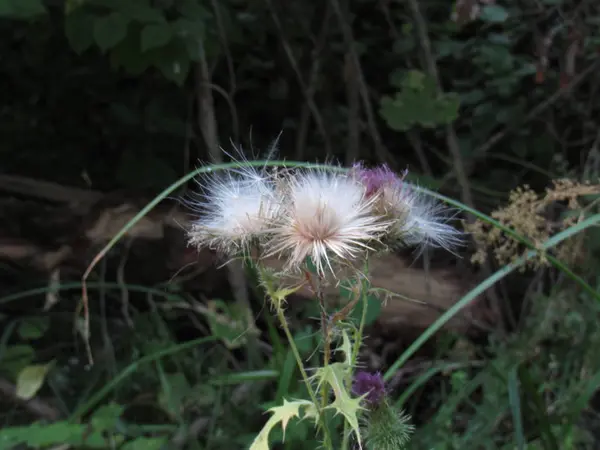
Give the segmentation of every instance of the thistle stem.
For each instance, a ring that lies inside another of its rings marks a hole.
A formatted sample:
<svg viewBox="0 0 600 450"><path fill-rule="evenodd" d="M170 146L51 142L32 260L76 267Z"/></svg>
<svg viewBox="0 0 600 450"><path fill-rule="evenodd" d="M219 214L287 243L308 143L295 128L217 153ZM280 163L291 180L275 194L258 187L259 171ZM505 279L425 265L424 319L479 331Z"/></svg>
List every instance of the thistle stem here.
<svg viewBox="0 0 600 450"><path fill-rule="evenodd" d="M368 297L366 294L366 286L365 282L362 278L360 292L358 293L358 297L354 302L361 300L362 302L362 312L359 327L355 334L354 344L353 346L351 358L351 364L352 370L356 365L359 352L362 342L362 338L366 320L368 305ZM350 432L347 421L344 421L343 438L341 449L346 450L349 448L349 440ZM352 379L353 373L351 377Z"/></svg>
<svg viewBox="0 0 600 450"><path fill-rule="evenodd" d="M321 312L321 324L323 336L324 356L323 367L328 367L330 360L331 347L330 338L330 333L327 315L326 310L325 299L320 288L317 292L317 296L319 300ZM324 382L321 389L321 407L323 408L326 406L328 397L327 393L328 389Z"/></svg>
<svg viewBox="0 0 600 450"><path fill-rule="evenodd" d="M353 348L351 360L354 368L357 361L358 355L362 341L364 329L366 323L366 319L368 307L368 297L366 294L366 285L365 281L361 278L361 283L360 298L362 302L362 311L361 318L358 331L356 333Z"/></svg>
<svg viewBox="0 0 600 450"><path fill-rule="evenodd" d="M314 405L318 410L320 420L321 420L324 432L325 444L328 449L333 450L333 446L327 425L324 419L323 409L319 405L316 395L311 385L302 361L302 359L296 346L282 308L277 308L277 314L278 318L290 345L308 392Z"/></svg>
<svg viewBox="0 0 600 450"><path fill-rule="evenodd" d="M305 270L305 276L319 302L320 308L321 324L321 328L323 335L324 359L323 367L327 367L330 361L331 346L330 339L330 332L325 300L321 285L318 279L314 280L309 270ZM321 389L321 408L325 408L327 404L327 387L324 383Z"/></svg>
<svg viewBox="0 0 600 450"><path fill-rule="evenodd" d="M274 307L278 319L282 329L283 329L291 349L311 400L317 410L318 415L318 419L323 428L324 441L326 450L333 450L333 445L330 433L324 416L323 409L320 405L315 392L312 387L310 380L306 372L302 358L295 343L294 339L285 316L282 304L284 300L281 296L277 295L277 291L271 283L271 278L262 266L256 265L263 286Z"/></svg>

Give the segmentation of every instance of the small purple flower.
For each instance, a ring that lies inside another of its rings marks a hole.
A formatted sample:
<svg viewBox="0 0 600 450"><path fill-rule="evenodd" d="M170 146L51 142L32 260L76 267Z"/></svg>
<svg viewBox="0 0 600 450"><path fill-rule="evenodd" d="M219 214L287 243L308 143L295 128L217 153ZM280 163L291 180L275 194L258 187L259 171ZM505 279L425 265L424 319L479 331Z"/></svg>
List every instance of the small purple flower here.
<svg viewBox="0 0 600 450"><path fill-rule="evenodd" d="M403 180L407 173L405 170L400 177L385 164L374 168L365 168L361 162L353 165L353 170L358 179L363 183L366 188L366 195L369 197L375 194L385 186L394 186L402 183Z"/></svg>
<svg viewBox="0 0 600 450"><path fill-rule="evenodd" d="M372 373L361 371L355 374L353 386L353 393L358 396L367 395L365 398L366 402L371 406L376 406L382 401L386 393L385 388L385 383L380 372Z"/></svg>

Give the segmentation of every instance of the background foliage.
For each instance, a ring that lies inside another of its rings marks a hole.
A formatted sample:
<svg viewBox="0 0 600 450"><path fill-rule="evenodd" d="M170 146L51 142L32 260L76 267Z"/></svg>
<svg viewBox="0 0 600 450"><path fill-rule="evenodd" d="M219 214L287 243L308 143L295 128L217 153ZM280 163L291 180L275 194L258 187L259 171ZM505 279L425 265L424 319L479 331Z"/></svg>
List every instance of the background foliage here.
<svg viewBox="0 0 600 450"><path fill-rule="evenodd" d="M253 149L264 149L281 130L280 154L287 159L385 162L399 170L410 167L410 178L486 213L508 202L508 192L525 183L542 192L551 180L564 177L597 183L600 104L597 78L600 12L595 2L551 0L508 2L465 0L450 2L331 0L320 2L257 0L0 0L0 78L3 88L0 112L2 172L128 196L152 196L191 170L199 159L219 161L218 147L232 141ZM15 387L17 398L51 398L52 411L36 416L9 401L3 408L0 449L23 443L36 448L60 444L93 448L245 448L266 419L257 413L301 393L293 358L268 314L261 314L257 327L251 319L261 313L260 291L249 307L230 300L231 292L190 287L184 279L158 278L148 271L125 283L114 274L118 254L95 269L91 291L94 365L88 368L80 337L84 327L75 319L76 338L71 333L82 268L47 288L48 278L7 264L0 267L3 284L0 348L1 382ZM595 392L600 377L597 303L553 270L543 268L516 276L495 288L496 318L486 332L473 335L439 334L432 347L399 370L391 384L396 400L412 413L417 430L410 447L427 449L500 448L556 449L593 448L599 426ZM310 304L293 310L297 344L309 359L318 341L309 319L317 314ZM592 229L584 263L572 268L597 290L597 240ZM301 425L287 431L285 449L314 449L310 427ZM60 303L47 312L42 305L50 293L60 292ZM122 291L131 292L130 316L121 315ZM27 225L15 216L3 218L9 228L19 230ZM54 242L55 230L49 226L40 241ZM464 249L463 266L472 249Z"/></svg>

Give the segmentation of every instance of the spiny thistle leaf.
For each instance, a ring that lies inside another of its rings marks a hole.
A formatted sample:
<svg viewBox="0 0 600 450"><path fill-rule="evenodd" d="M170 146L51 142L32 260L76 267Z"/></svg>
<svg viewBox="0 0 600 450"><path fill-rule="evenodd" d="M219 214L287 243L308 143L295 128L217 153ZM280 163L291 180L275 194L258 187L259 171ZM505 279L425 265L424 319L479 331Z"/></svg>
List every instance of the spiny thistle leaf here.
<svg viewBox="0 0 600 450"><path fill-rule="evenodd" d="M344 364L349 368L351 368L352 348L352 344L350 339L346 330L342 330L342 342L341 346L336 349L336 351L342 351L345 355Z"/></svg>
<svg viewBox="0 0 600 450"><path fill-rule="evenodd" d="M335 401L325 408L334 408L337 414L342 414L354 433L360 448L362 449L361 441L361 437L358 419L358 411L365 409L360 406L363 397L352 398L347 389L346 379L350 376L350 366L346 363L334 363L324 367L318 368L316 374L312 377L318 380L318 385L317 389L325 383L332 387L335 397Z"/></svg>
<svg viewBox="0 0 600 450"><path fill-rule="evenodd" d="M270 294L272 302L276 309L280 309L283 305L287 298L288 297L293 294L300 289L303 285L297 285L299 286L289 288L285 288L281 287L275 291Z"/></svg>
<svg viewBox="0 0 600 450"><path fill-rule="evenodd" d="M269 411L273 413L251 445L250 450L269 450L268 441L268 437L272 429L280 422L283 430L283 435L285 440L285 431L288 423L292 418L296 417L300 418L300 409L304 407L304 415L301 419L308 418L316 419L317 415L317 410L315 406L312 402L305 400L298 400L290 402L285 399L282 406L270 408Z"/></svg>

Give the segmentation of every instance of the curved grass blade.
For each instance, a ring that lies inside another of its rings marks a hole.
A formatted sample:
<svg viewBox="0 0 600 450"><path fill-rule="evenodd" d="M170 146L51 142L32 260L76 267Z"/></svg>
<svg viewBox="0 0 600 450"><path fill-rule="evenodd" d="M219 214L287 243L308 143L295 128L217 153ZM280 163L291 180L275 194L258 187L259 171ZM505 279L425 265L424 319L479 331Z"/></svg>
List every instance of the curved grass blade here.
<svg viewBox="0 0 600 450"><path fill-rule="evenodd" d="M123 284L112 282L91 282L86 284L88 288L92 288L116 290L121 290L125 288L130 291L151 294L159 297L163 297L168 300L181 302L186 299L174 293L164 291L157 288L149 287L141 285L127 284ZM74 282L72 283L66 283L51 287L47 286L20 291L0 298L0 305L1 305L33 296L45 294L49 291L68 291L82 288L83 282Z"/></svg>
<svg viewBox="0 0 600 450"><path fill-rule="evenodd" d="M200 345L217 340L219 338L212 336L208 336L176 345L170 347L143 357L138 360L131 363L128 366L83 404L78 407L70 416L70 420L78 420L89 412L97 405L113 390L122 382L144 365L159 360L163 358Z"/></svg>
<svg viewBox="0 0 600 450"><path fill-rule="evenodd" d="M509 236L532 250L540 251L535 244L509 227L507 227L491 217L476 210L460 202L433 191L423 188L418 188L431 196L471 214L479 219L488 223L501 230ZM600 292L593 288L580 277L574 273L563 263L552 255L547 254L546 257L551 264L557 269L561 271L570 278L583 289L591 295L600 303ZM555 238L562 235L559 233L547 241L548 244ZM556 243L547 247L542 246L543 251L550 248L556 244ZM576 227L586 222L585 220L573 226ZM563 232L569 231L565 229Z"/></svg>
<svg viewBox="0 0 600 450"><path fill-rule="evenodd" d="M180 187L200 174L230 169L242 165L238 162L232 162L205 166L197 169L182 177L162 191L125 225L121 229L96 255L86 269L82 277L82 298L76 313L77 316L83 307L84 317L84 322L83 331L85 338L86 351L90 365L94 363L89 344L90 329L89 322L89 305L87 291L87 279L97 264L125 235L132 228L144 217L161 202ZM310 168L330 168L335 170L335 168L330 166L312 163L298 162L274 161L252 161L242 163L246 166L261 167L287 167Z"/></svg>
<svg viewBox="0 0 600 450"><path fill-rule="evenodd" d="M515 434L516 446L517 450L525 450L525 439L522 420L522 415L520 398L519 387L519 381L517 373L517 368L513 366L508 375L508 389L509 403L513 419L513 426Z"/></svg>
<svg viewBox="0 0 600 450"><path fill-rule="evenodd" d="M469 292L441 316L411 344L407 350L397 359L387 371L384 376L384 380L389 380L401 366L403 366L414 353L454 316L462 309L467 306L486 290L500 280L521 266L536 254L536 251L530 250L526 255L507 265L493 274ZM557 234L545 242L541 247L544 250L550 249L559 243L592 226L600 222L600 214L597 214ZM598 293L590 287L594 293L594 297L598 300Z"/></svg>

